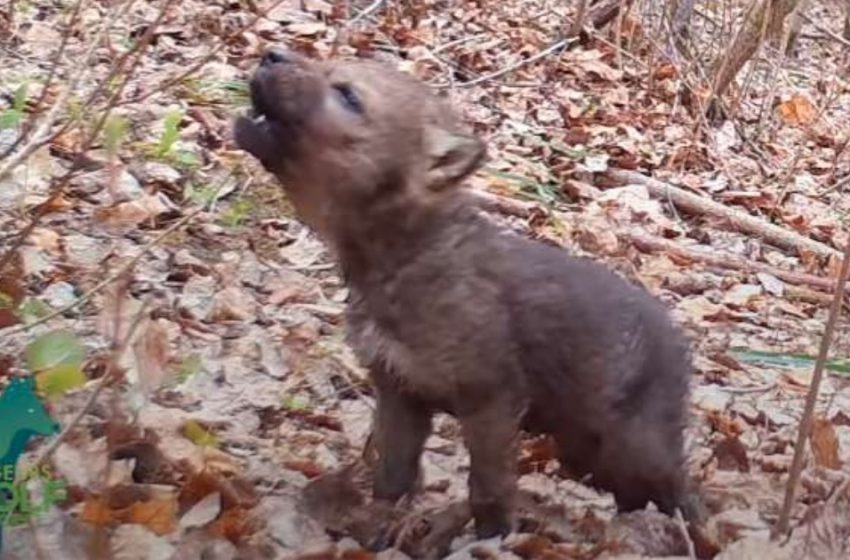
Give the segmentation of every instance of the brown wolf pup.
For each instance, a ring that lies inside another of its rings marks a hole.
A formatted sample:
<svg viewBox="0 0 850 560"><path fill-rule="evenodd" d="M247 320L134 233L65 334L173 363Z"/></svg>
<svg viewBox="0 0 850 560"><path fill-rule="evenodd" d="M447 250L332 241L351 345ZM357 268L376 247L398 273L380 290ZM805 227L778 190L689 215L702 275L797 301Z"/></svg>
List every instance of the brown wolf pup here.
<svg viewBox="0 0 850 560"><path fill-rule="evenodd" d="M468 491L477 535L482 538L511 532L516 493L517 439L521 429L549 433L557 443L562 464L577 476L590 475L590 483L612 492L620 510L634 510L652 501L666 514L686 505L683 460L683 432L690 368L687 344L669 319L663 304L598 264L569 256L565 251L502 230L480 213L461 184L483 161L486 149L480 140L463 129L450 109L417 80L381 64L363 61L317 62L277 48L267 51L251 81L252 114L237 119L235 141L278 177L303 221L320 234L333 249L350 290L349 341L370 372L377 394L374 441L379 456L374 489L376 499L396 500L414 488L422 448L436 411L452 413L459 421L472 460Z"/></svg>

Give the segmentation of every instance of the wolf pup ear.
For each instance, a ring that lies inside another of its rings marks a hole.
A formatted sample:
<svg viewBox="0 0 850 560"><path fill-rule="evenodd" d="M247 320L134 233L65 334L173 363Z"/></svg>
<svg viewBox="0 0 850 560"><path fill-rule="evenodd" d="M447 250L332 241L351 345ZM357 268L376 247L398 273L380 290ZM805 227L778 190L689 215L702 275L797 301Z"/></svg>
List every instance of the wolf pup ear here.
<svg viewBox="0 0 850 560"><path fill-rule="evenodd" d="M427 184L429 189L439 191L450 187L456 184L479 167L486 156L486 146L480 139L470 134L457 132L435 127L429 127L426 131L427 152L429 156L427 175Z"/></svg>

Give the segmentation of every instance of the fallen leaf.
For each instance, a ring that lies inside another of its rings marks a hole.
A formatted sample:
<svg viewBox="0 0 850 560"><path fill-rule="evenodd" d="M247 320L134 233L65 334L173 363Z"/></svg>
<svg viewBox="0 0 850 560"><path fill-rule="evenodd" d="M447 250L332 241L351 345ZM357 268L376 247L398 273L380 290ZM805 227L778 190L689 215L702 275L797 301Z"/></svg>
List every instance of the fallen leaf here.
<svg viewBox="0 0 850 560"><path fill-rule="evenodd" d="M808 98L801 95L794 95L789 100L779 104L776 109L781 120L787 124L794 125L803 125L811 123L817 117L817 110Z"/></svg>
<svg viewBox="0 0 850 560"><path fill-rule="evenodd" d="M822 416L814 419L811 432L810 441L811 448L816 464L822 467L836 470L841 469L842 465L839 452L839 441L834 427L830 421Z"/></svg>
<svg viewBox="0 0 850 560"><path fill-rule="evenodd" d="M79 517L85 522L97 526L106 526L112 524L116 519L111 509L104 499L99 497L86 500Z"/></svg>
<svg viewBox="0 0 850 560"><path fill-rule="evenodd" d="M177 524L176 516L177 512L177 503L176 496L168 496L170 497L158 498L143 502L137 502L131 505L127 517L127 522L136 523L146 527L156 534L161 536L171 532L176 528Z"/></svg>
<svg viewBox="0 0 850 560"><path fill-rule="evenodd" d="M138 369L139 382L145 392L153 391L160 386L168 373L169 351L170 346L169 335L165 319L157 319L159 320L146 322L143 330L133 344L133 351Z"/></svg>

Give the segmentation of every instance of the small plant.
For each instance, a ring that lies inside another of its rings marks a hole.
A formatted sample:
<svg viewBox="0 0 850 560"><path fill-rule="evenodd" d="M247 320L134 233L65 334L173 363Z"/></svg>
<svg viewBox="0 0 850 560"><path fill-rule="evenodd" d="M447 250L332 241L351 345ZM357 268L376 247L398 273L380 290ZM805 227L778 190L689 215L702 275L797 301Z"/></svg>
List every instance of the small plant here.
<svg viewBox="0 0 850 560"><path fill-rule="evenodd" d="M46 303L38 299L30 297L26 297L19 305L16 313L24 323L30 323L48 315L52 312L52 308ZM0 301L0 308L2 308L2 301ZM2 300L2 294L0 294L0 300Z"/></svg>
<svg viewBox="0 0 850 560"><path fill-rule="evenodd" d="M11 309L15 306L12 297L5 293L0 290L0 309Z"/></svg>
<svg viewBox="0 0 850 560"><path fill-rule="evenodd" d="M202 370L202 362L200 356L197 354L191 354L183 359L177 367L173 377L177 383L183 383Z"/></svg>
<svg viewBox="0 0 850 560"><path fill-rule="evenodd" d="M13 97L12 106L0 114L0 129L16 128L23 121L25 114L24 110L26 105L28 87L28 83L24 82L17 89Z"/></svg>
<svg viewBox="0 0 850 560"><path fill-rule="evenodd" d="M220 189L215 186L209 185L202 187L194 186L196 185L189 183L186 188L186 198L195 204L206 206L212 203L215 199Z"/></svg>
<svg viewBox="0 0 850 560"><path fill-rule="evenodd" d="M307 410L309 407L309 401L305 398L290 394L288 394L283 396L281 403L282 408L289 411L294 411Z"/></svg>
<svg viewBox="0 0 850 560"><path fill-rule="evenodd" d="M173 164L180 168L189 169L196 167L201 164L199 158L193 153L187 150L174 149L177 143L180 135L179 126L183 118L183 112L174 110L168 113L165 117L163 124L163 131L156 145L150 149L149 154L153 158Z"/></svg>
<svg viewBox="0 0 850 560"><path fill-rule="evenodd" d="M252 206L249 200L243 199L238 199L232 204L228 210L223 213L221 220L224 225L228 227L238 227L250 213Z"/></svg>
<svg viewBox="0 0 850 560"><path fill-rule="evenodd" d="M163 159L170 154L175 144L179 138L179 125L182 120L183 116L182 112L178 111L172 111L167 114L164 120L164 129L154 152L154 157Z"/></svg>
<svg viewBox="0 0 850 560"><path fill-rule="evenodd" d="M104 146L110 159L114 159L118 157L118 153L127 134L128 124L126 120L119 116L112 116L106 122L103 129L104 141Z"/></svg>
<svg viewBox="0 0 850 560"><path fill-rule="evenodd" d="M183 431L185 437L200 447L209 447L214 448L218 447L218 440L215 434L205 428L198 422L194 420L188 420L184 426Z"/></svg>
<svg viewBox="0 0 850 560"><path fill-rule="evenodd" d="M247 106L250 100L247 82L240 80L224 80L206 81L194 79L185 79L182 84L186 91L186 97L193 102L200 104L221 104L239 107Z"/></svg>
<svg viewBox="0 0 850 560"><path fill-rule="evenodd" d="M49 398L54 398L62 395L68 391L85 383L87 379L81 368L85 358L85 350L77 338L72 332L65 330L55 330L42 335L29 344L24 352L28 369L34 374L38 388L43 393Z"/></svg>

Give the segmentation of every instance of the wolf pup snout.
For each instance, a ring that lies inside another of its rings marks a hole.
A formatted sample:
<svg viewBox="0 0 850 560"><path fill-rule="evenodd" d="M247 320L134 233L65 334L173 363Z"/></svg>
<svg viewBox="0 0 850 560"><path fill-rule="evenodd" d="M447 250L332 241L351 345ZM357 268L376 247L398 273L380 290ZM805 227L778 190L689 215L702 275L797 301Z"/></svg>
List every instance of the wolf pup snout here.
<svg viewBox="0 0 850 560"><path fill-rule="evenodd" d="M374 441L378 456L374 497L393 501L414 489L421 454L434 412L445 411L458 418L471 458L468 494L479 537L508 533L513 528L518 434L523 429L551 434L558 446L560 462L576 476L588 476L591 484L612 492L621 511L641 508L651 501L668 513L686 505L682 444L690 366L688 346L661 303L599 264L569 256L565 251L502 230L483 216L463 187L463 179L482 163L486 150L439 97L414 78L378 63L363 61L316 62L277 48L267 52L251 80L252 112L236 122L236 142L277 176L303 221L317 231L335 253L349 288L348 340L369 372L377 394Z"/></svg>

